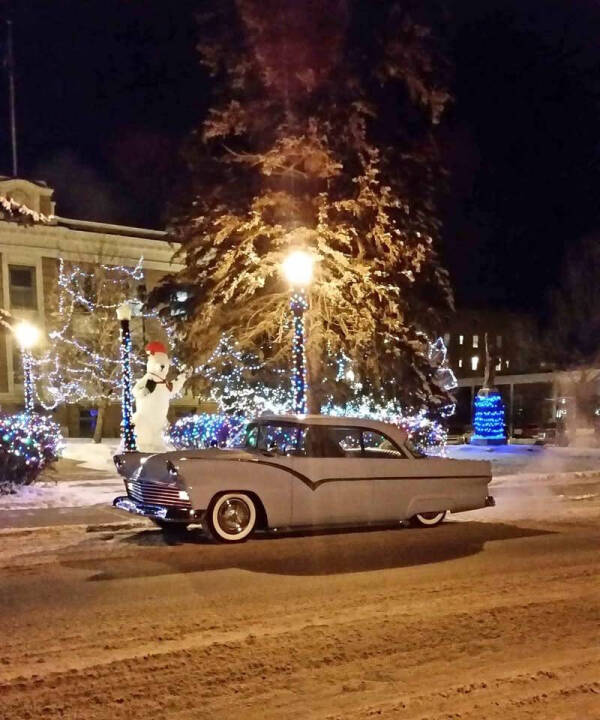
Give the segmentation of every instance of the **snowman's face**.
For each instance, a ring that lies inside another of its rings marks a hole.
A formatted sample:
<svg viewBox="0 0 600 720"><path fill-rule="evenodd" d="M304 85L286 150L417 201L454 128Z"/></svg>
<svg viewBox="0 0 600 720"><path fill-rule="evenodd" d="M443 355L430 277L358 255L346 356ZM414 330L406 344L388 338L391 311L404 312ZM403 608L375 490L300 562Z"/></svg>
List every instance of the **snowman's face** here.
<svg viewBox="0 0 600 720"><path fill-rule="evenodd" d="M147 363L147 372L151 373L154 377L160 378L162 380L166 379L169 370L170 362L168 356L164 353L155 353L148 356Z"/></svg>

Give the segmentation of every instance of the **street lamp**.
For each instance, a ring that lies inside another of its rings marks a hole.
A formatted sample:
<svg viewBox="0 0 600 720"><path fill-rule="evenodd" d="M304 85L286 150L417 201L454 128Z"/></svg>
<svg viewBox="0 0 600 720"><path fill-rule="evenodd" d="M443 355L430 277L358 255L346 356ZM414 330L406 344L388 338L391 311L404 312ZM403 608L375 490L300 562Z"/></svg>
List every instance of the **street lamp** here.
<svg viewBox="0 0 600 720"><path fill-rule="evenodd" d="M131 354L132 343L130 329L130 322L132 315L132 309L129 302L124 302L116 308L117 317L120 322L120 353L122 369L122 409L121 432L124 451L137 451L136 440L132 418L132 387Z"/></svg>
<svg viewBox="0 0 600 720"><path fill-rule="evenodd" d="M33 414L35 401L35 391L33 373L32 369L33 361L31 350L37 343L40 337L40 331L38 327L26 321L21 321L13 330L15 337L20 348L23 371L24 398L25 414L29 415Z"/></svg>
<svg viewBox="0 0 600 720"><path fill-rule="evenodd" d="M306 372L304 314L308 307L306 288L312 281L314 259L312 255L302 250L295 250L289 254L282 265L283 273L290 284L293 292L290 301L290 306L294 319L294 334L293 345L294 367L293 389L294 395L294 413L303 415L306 411L306 391L307 387Z"/></svg>

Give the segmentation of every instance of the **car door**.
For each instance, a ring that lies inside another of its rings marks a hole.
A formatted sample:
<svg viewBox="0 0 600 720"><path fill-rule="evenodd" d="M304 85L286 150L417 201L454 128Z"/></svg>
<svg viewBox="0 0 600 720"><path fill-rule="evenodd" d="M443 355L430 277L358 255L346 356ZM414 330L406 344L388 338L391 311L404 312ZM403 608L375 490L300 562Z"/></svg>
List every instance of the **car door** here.
<svg viewBox="0 0 600 720"><path fill-rule="evenodd" d="M424 469L422 459L417 459L381 432L365 429L362 434L363 455L368 463L372 486L372 519L377 522L391 522L405 518L407 511L414 496L422 491L423 480L418 477Z"/></svg>
<svg viewBox="0 0 600 720"><path fill-rule="evenodd" d="M349 427L315 425L304 428L300 437L297 452L293 458L292 467L295 475L292 494L292 523L297 526L312 525L322 526L367 523L371 521L372 484L361 450L360 429Z"/></svg>

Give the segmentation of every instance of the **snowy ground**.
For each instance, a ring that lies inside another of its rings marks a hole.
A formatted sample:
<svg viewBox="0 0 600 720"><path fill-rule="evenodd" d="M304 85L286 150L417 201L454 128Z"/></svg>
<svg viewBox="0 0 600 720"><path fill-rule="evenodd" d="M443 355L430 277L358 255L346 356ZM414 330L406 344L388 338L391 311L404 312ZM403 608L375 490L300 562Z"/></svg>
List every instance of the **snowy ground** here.
<svg viewBox="0 0 600 720"><path fill-rule="evenodd" d="M118 450L118 441L96 444L88 440L73 439L68 441L62 459L45 473L39 482L19 489L18 493L10 495L0 495L0 523L3 511L25 510L37 508L57 508L80 507L103 504L111 504L114 497L123 492L123 483L115 471L112 457Z"/></svg>

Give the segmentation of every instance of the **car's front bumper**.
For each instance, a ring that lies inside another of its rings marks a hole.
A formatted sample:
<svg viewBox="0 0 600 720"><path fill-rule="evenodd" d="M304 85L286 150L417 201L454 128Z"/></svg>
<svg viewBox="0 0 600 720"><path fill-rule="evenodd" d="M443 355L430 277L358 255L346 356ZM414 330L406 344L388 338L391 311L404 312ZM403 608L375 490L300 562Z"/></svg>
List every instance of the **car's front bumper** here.
<svg viewBox="0 0 600 720"><path fill-rule="evenodd" d="M168 522L179 523L183 522L188 523L196 523L201 521L203 512L186 509L169 507L161 505L145 504L135 500L127 496L119 496L113 500L113 506L118 509L132 514L141 515L149 518Z"/></svg>

